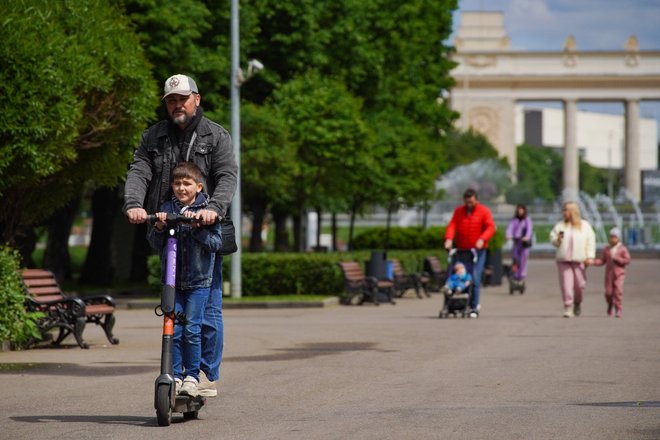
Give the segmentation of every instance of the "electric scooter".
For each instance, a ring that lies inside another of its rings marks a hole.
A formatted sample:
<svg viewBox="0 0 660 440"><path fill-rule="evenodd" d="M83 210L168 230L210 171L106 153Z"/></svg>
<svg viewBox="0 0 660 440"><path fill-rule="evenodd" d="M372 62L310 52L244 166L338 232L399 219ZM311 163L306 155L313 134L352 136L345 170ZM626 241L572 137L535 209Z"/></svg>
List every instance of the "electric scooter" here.
<svg viewBox="0 0 660 440"><path fill-rule="evenodd" d="M199 222L199 219L168 212L166 219L167 247L166 279L161 298L161 304L154 309L157 316L163 316L163 325L160 374L155 381L155 406L158 424L163 427L171 424L173 412L182 413L185 420L197 419L200 408L206 403L206 398L201 396L192 397L187 395L177 395L175 380L173 374L173 338L175 325L185 325L185 314L175 312L176 259L177 247L177 232L179 224ZM149 215L146 221L153 224L159 219L154 215Z"/></svg>

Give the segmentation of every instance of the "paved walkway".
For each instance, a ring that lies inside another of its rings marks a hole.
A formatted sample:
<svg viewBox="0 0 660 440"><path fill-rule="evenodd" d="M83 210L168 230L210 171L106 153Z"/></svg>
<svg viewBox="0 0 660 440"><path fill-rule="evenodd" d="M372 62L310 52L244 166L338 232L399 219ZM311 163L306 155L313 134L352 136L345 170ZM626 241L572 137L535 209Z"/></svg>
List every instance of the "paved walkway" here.
<svg viewBox="0 0 660 440"><path fill-rule="evenodd" d="M510 296L506 284L483 290L483 313L480 319L437 319L442 297L419 300L411 294L392 305L337 306L313 309L225 310L226 344L220 395L201 410L199 421L185 421L177 414L172 427L158 428L153 407L153 384L159 368L160 320L148 309L122 309L117 312L118 346L108 346L100 328L90 326L84 334L92 348L83 351L67 339L67 348L0 353L0 439L152 439L161 434L171 438L236 439L398 439L660 439L660 265L657 260L639 260L630 267L624 300L624 319L607 318L602 293L602 268L590 268L588 289L581 318L563 319L554 263L549 260L532 260L527 294Z"/></svg>

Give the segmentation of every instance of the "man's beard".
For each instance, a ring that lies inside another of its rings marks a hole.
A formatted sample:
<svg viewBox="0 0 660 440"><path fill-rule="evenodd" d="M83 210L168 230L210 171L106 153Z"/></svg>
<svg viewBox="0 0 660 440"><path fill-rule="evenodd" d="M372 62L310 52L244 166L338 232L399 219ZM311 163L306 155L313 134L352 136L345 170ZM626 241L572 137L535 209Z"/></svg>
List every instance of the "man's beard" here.
<svg viewBox="0 0 660 440"><path fill-rule="evenodd" d="M186 126L195 116L197 112L197 108L195 108L194 112L190 116L184 112L183 114L180 114L176 116L172 116L172 122L177 125L184 126Z"/></svg>

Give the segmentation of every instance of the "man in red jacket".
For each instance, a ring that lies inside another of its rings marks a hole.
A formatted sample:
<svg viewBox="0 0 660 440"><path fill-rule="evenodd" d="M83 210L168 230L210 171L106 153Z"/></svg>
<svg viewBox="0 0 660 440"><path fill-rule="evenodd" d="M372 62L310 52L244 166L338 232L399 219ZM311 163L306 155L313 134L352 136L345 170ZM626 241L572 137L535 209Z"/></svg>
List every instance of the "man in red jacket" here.
<svg viewBox="0 0 660 440"><path fill-rule="evenodd" d="M495 233L496 227L489 209L478 202L476 190L470 188L466 190L463 196L465 204L456 208L445 232L445 247L448 251L455 246L459 250L465 250L476 249L477 255L477 260L473 268L473 292L470 303L470 310L469 317L474 318L478 317L480 305L479 301L481 280L485 264L488 241Z"/></svg>

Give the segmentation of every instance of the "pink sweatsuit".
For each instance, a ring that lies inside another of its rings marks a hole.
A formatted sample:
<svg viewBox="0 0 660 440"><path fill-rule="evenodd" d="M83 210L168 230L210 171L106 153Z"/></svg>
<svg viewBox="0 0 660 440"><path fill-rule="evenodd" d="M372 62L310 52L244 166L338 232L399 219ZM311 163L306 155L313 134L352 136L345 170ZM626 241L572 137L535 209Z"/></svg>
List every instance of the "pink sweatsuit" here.
<svg viewBox="0 0 660 440"><path fill-rule="evenodd" d="M594 259L593 263L598 266L605 265L605 297L609 307L613 304L616 310L622 310L622 298L625 275L625 266L629 264L632 259L628 250L623 244L620 243L613 247L609 245L603 249L601 258Z"/></svg>

